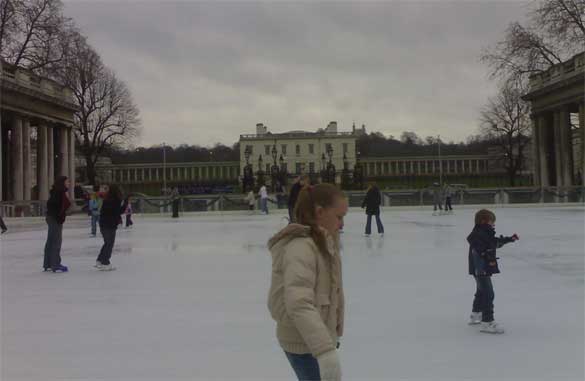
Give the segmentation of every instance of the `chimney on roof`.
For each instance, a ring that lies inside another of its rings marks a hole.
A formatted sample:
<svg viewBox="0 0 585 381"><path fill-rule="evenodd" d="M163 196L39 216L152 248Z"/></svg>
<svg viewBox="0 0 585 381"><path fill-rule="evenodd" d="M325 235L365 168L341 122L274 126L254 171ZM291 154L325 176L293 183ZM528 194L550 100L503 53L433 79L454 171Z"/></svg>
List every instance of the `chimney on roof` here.
<svg viewBox="0 0 585 381"><path fill-rule="evenodd" d="M335 121L331 121L328 125L325 131L327 135L328 134L337 134L337 122Z"/></svg>
<svg viewBox="0 0 585 381"><path fill-rule="evenodd" d="M257 123L256 126L256 134L259 135L266 135L267 133L267 126L263 125L263 123Z"/></svg>

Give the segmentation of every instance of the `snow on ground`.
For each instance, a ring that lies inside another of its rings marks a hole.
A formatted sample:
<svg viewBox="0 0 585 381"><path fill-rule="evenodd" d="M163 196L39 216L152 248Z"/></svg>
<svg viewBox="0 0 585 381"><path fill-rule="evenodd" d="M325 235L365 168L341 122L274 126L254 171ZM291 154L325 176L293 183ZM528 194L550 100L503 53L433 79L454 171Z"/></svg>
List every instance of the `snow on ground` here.
<svg viewBox="0 0 585 381"><path fill-rule="evenodd" d="M136 217L134 230L119 232L112 261L119 270L101 273L92 268L102 240L88 237L88 221L72 219L65 224L62 253L63 261L72 270L66 274L41 273L42 255L46 231L43 223L14 227L1 239L1 380L13 380L293 380L293 374L276 341L273 324L265 307L271 266L265 242L284 222L280 213L268 216L214 215L190 216L176 220L160 217ZM474 209L461 209L451 216L430 217L430 211L386 209L382 215L386 228L386 237L363 238L364 214L354 210L347 216L343 242L344 280L347 302L345 332L340 353L345 380L584 380L584 208L576 207L496 209L498 234L519 233L520 241L500 249L502 274L494 276L496 318L508 331L503 335L487 335L466 324L474 291L474 281L467 273L467 247L465 238L472 226Z"/></svg>

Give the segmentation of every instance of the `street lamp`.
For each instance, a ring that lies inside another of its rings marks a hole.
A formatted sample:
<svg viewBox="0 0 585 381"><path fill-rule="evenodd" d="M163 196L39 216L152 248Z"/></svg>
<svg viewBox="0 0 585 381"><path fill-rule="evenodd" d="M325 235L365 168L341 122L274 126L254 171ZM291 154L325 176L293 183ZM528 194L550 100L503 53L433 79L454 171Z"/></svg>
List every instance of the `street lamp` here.
<svg viewBox="0 0 585 381"><path fill-rule="evenodd" d="M328 146L326 151L329 158L329 164L331 164L332 160L333 150L332 145L330 145Z"/></svg>
<svg viewBox="0 0 585 381"><path fill-rule="evenodd" d="M326 160L325 153L322 153L321 159L322 169L323 170L325 170L326 166Z"/></svg>
<svg viewBox="0 0 585 381"><path fill-rule="evenodd" d="M442 180L443 176L443 171L441 153L441 143L440 136L439 134L437 139L438 145L438 152L439 164L439 168L440 180L439 185L442 186L443 182Z"/></svg>
<svg viewBox="0 0 585 381"><path fill-rule="evenodd" d="M163 195L165 191L166 192L167 185L166 182L166 147L165 142L162 143L163 147Z"/></svg>
<svg viewBox="0 0 585 381"><path fill-rule="evenodd" d="M263 159L261 154L260 154L258 159L258 163L259 171L260 172L262 171Z"/></svg>

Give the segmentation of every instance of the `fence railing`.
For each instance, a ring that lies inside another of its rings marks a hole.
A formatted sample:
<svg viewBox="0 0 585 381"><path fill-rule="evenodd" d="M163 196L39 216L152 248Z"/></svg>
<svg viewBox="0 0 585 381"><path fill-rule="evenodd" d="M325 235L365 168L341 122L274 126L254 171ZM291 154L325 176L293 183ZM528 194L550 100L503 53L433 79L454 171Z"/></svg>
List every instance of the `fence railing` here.
<svg viewBox="0 0 585 381"><path fill-rule="evenodd" d="M555 187L539 188L527 187L519 188L510 188L470 189L462 188L452 189L452 205L474 205L479 204L488 205L558 203L585 203L585 186L559 188ZM134 194L132 200L133 213L160 214L172 213L173 202L177 202L181 213L216 211L240 211L247 210L249 205L244 195L232 194L215 194L191 196L180 196L176 200L166 197L153 197L146 195ZM432 189L399 190L382 190L382 205L386 207L432 205L434 198ZM46 203L37 201L0 202L0 212L3 217L16 217L41 216L45 215ZM365 195L365 191L346 191L350 207L361 207ZM269 207L273 209L287 209L287 195L271 195ZM79 214L87 213L87 200L76 199L72 214ZM256 209L259 209L259 200L256 200Z"/></svg>

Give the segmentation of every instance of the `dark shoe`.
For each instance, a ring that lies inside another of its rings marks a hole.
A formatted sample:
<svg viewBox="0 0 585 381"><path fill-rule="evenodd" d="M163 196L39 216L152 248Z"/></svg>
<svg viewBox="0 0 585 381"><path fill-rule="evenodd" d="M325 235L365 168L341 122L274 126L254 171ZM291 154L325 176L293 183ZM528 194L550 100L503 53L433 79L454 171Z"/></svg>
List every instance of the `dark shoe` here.
<svg viewBox="0 0 585 381"><path fill-rule="evenodd" d="M57 267L53 268L52 269L52 270L54 273L59 272L68 272L68 267L63 265L58 265Z"/></svg>
<svg viewBox="0 0 585 381"><path fill-rule="evenodd" d="M7 232L8 229L2 229L0 234L5 234L3 233Z"/></svg>

